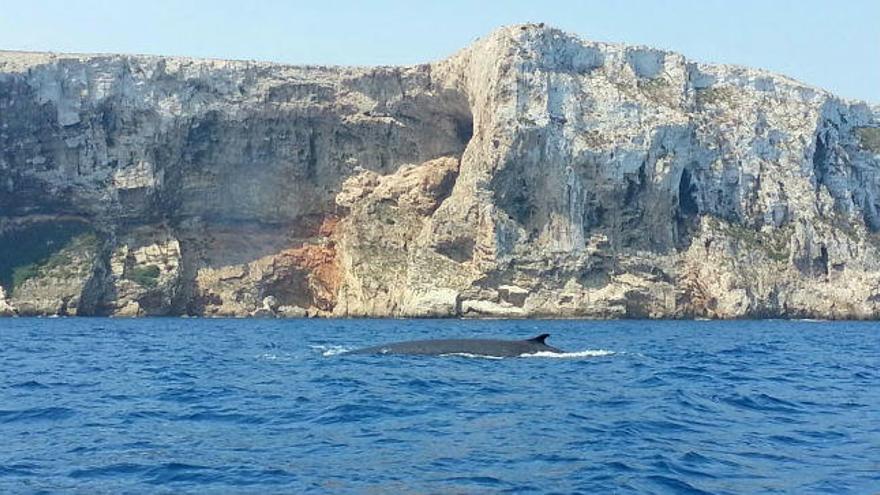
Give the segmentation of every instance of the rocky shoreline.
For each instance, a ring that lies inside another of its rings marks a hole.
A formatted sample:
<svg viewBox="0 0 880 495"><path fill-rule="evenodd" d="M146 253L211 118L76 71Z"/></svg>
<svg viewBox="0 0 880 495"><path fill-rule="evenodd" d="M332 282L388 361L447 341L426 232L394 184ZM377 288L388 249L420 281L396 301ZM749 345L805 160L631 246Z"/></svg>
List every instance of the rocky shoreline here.
<svg viewBox="0 0 880 495"><path fill-rule="evenodd" d="M649 48L587 41L541 24L504 27L443 61L415 66L365 68L297 67L265 63L119 55L76 55L0 52L0 315L343 317L640 318L776 318L875 319L880 317L880 107L849 101L767 71L690 62L677 54Z"/></svg>

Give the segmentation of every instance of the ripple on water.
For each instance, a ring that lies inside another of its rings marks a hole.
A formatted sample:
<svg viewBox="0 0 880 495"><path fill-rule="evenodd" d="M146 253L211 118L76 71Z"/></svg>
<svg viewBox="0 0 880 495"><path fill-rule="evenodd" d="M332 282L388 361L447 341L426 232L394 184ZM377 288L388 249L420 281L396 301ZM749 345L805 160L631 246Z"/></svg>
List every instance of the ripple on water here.
<svg viewBox="0 0 880 495"><path fill-rule="evenodd" d="M682 479L667 476L657 475L650 475L645 478L655 486L662 489L671 491L671 493L691 495L711 495L711 493L697 488Z"/></svg>
<svg viewBox="0 0 880 495"><path fill-rule="evenodd" d="M266 421L259 417L249 414L226 412L222 412L206 411L180 416L179 420L220 423L245 424L262 424Z"/></svg>
<svg viewBox="0 0 880 495"><path fill-rule="evenodd" d="M798 404L774 397L764 393L759 393L750 395L736 394L724 397L721 400L725 403L737 408L760 412L767 412L782 413L794 415L801 414L805 412Z"/></svg>
<svg viewBox="0 0 880 495"><path fill-rule="evenodd" d="M35 390L46 389L50 388L49 386L33 380L23 382L11 385L10 388L30 390Z"/></svg>
<svg viewBox="0 0 880 495"><path fill-rule="evenodd" d="M84 479L88 479L114 477L122 475L128 475L141 474L148 471L151 467L146 465L131 463L117 463L104 466L78 469L73 470L69 474L70 478Z"/></svg>
<svg viewBox="0 0 880 495"><path fill-rule="evenodd" d="M76 415L76 411L72 409L63 407L46 407L44 408L31 408L19 410L0 410L0 423L20 423L39 422L43 421L47 422L64 420L71 418Z"/></svg>
<svg viewBox="0 0 880 495"><path fill-rule="evenodd" d="M38 466L33 464L11 464L7 465L0 465L0 477L25 476L35 476L38 472Z"/></svg>

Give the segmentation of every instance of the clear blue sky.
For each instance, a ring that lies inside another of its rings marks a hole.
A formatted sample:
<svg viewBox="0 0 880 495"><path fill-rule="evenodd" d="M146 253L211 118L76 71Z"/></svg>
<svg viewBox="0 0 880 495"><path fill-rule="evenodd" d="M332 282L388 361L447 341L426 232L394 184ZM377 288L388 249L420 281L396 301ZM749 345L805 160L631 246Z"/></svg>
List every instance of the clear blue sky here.
<svg viewBox="0 0 880 495"><path fill-rule="evenodd" d="M528 22L545 22L589 39L644 44L677 51L697 61L739 64L773 70L847 97L880 103L880 0L482 0L450 0L431 2L418 0L338 1L330 0L1 0L0 5L0 49L140 53L277 61L286 63L360 65L418 63L442 58L501 25Z"/></svg>

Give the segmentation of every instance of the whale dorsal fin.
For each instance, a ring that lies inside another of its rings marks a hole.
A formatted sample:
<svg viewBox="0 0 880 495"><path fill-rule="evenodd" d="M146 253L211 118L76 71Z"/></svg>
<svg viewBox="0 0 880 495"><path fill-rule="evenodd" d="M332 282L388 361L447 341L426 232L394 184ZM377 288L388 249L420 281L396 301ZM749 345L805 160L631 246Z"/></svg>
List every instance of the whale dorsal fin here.
<svg viewBox="0 0 880 495"><path fill-rule="evenodd" d="M531 342L541 344L545 344L545 340L550 336L550 334L544 333L530 339L527 339L527 342Z"/></svg>

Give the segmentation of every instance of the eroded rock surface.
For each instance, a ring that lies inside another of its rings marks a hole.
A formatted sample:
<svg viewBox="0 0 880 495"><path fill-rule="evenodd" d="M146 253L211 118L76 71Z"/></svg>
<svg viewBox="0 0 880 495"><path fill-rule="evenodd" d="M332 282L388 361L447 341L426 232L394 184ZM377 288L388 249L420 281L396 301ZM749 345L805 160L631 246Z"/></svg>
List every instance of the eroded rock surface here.
<svg viewBox="0 0 880 495"><path fill-rule="evenodd" d="M503 28L443 61L411 67L341 68L135 56L90 56L0 52L0 284L0 314L61 314L262 316L687 317L784 317L873 318L880 316L880 110L761 70L693 63L679 55L649 48L589 42L540 24ZM44 247L22 253L22 242Z"/></svg>

